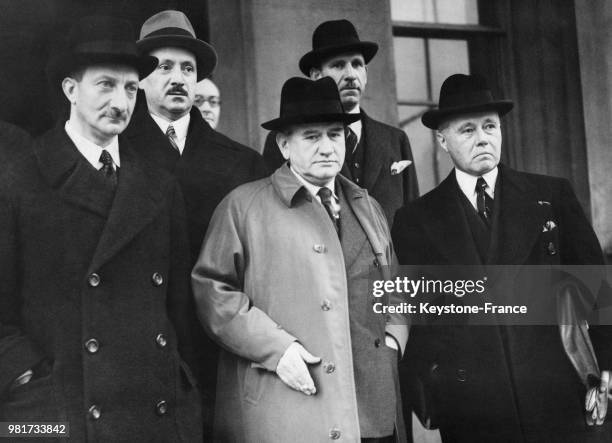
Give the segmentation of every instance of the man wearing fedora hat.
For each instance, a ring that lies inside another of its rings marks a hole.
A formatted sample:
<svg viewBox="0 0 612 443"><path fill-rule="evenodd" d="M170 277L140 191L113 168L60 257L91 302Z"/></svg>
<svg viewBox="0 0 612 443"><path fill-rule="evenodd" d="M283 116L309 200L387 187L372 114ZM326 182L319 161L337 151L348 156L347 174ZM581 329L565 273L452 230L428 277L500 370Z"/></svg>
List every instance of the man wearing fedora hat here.
<svg viewBox="0 0 612 443"><path fill-rule="evenodd" d="M418 197L418 186L411 148L405 132L371 118L360 106L367 82L367 65L377 53L378 46L375 42L361 41L352 23L345 19L324 22L315 29L312 40L313 49L302 57L299 62L299 68L305 75L315 80L325 76L331 76L337 85L345 112L350 113L361 113L361 119L349 125L347 130L346 157L341 173L355 183L364 188L381 204L389 221L391 221L397 209L403 205ZM263 154L269 169L276 169L285 161L282 156L276 143L276 134L272 132L267 136Z"/></svg>
<svg viewBox="0 0 612 443"><path fill-rule="evenodd" d="M599 243L567 180L516 171L499 163L502 143L501 118L514 107L510 100L494 100L484 78L477 75L455 74L446 79L441 87L439 107L424 113L422 123L435 131L440 146L448 153L456 168L437 188L397 212L392 233L400 264L408 265L467 265L474 266L517 265L512 288L523 288L522 270L534 265L602 265L603 259ZM610 427L587 427L585 419L585 386L566 354L557 326L456 326L414 325L405 356L400 366L400 376L406 400L422 419L439 426L444 442L599 442L610 441ZM612 348L599 335L591 334L601 369L611 368ZM605 401L609 373L603 370L601 387ZM603 407L594 421L602 425L606 413ZM530 297L543 297L542 293L530 293Z"/></svg>
<svg viewBox="0 0 612 443"><path fill-rule="evenodd" d="M66 50L52 58L47 69L51 82L62 90L70 105L69 119L35 141L27 156L3 170L0 179L0 319L0 422L64 422L65 428L56 427L54 437L69 437L72 441L131 442L201 441L200 396L188 368L179 355L179 349L186 358L191 344L189 321L196 322L188 285L189 267L183 200L176 179L140 158L121 134L129 122L135 103L139 79L147 76L158 63L154 57L139 55L129 22L114 18L97 16L80 19L69 31Z"/></svg>
<svg viewBox="0 0 612 443"><path fill-rule="evenodd" d="M214 209L225 195L239 185L266 176L266 170L262 157L255 151L236 142L216 131L205 121L194 103L197 83L211 74L217 62L217 56L212 46L196 37L192 25L184 13L173 10L167 10L155 14L143 23L137 45L141 52L156 56L160 61L155 70L140 83L147 97L137 108L132 122L126 131L126 135L141 155L175 175L179 182L186 202L191 263L194 264ZM201 342L197 349L200 355L194 369L202 391L205 422L205 426L209 427L214 401L217 348L200 329L194 332L200 335Z"/></svg>
<svg viewBox="0 0 612 443"><path fill-rule="evenodd" d="M387 276L396 263L383 210L367 192L339 174L344 158L344 129L360 115L344 113L335 81L326 77L316 81L293 77L284 84L281 95L280 117L262 124L264 128L277 131L279 147L289 162L267 178L241 186L228 195L216 209L200 255L192 274L192 282L199 316L205 328L222 347L219 371L214 433L219 441L270 442L306 442L334 440L353 441L405 441L405 434L402 421L396 370L399 345L404 346L408 329L398 316L386 318L373 312L368 290L369 267L374 264L376 278Z"/></svg>

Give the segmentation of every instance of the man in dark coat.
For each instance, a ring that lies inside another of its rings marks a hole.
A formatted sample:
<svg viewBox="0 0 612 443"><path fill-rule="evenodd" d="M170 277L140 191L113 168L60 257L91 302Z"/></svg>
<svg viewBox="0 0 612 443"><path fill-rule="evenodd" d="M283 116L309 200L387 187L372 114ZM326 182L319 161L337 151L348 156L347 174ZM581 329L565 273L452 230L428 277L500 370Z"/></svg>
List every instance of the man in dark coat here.
<svg viewBox="0 0 612 443"><path fill-rule="evenodd" d="M457 74L447 78L441 88L439 108L425 113L422 119L425 126L437 130L438 141L454 162L455 169L437 188L398 211L392 233L400 263L407 265L602 265L603 259L599 243L567 180L515 171L499 163L501 143L500 117L511 110L513 103L506 100L494 101L482 77ZM445 442L610 442L610 426L588 428L585 421L585 386L565 353L558 326L438 326L429 325L413 326L402 368L401 381L406 403L435 421ZM601 370L611 368L611 345L593 339ZM602 371L602 379L607 379L610 373ZM602 382L603 392L607 392L607 383Z"/></svg>
<svg viewBox="0 0 612 443"><path fill-rule="evenodd" d="M313 50L304 55L299 62L300 70L307 76L315 80L325 76L331 76L337 84L345 112L350 113L361 113L362 119L348 126L345 164L341 172L346 177L365 189L381 204L390 223L397 209L418 197L418 184L410 144L404 131L375 120L366 114L360 105L367 82L367 65L377 52L378 47L377 43L360 40L352 23L346 20L336 20L322 23L315 30L313 36ZM269 169L273 171L284 162L276 140L276 132L269 133L266 139L263 155Z"/></svg>
<svg viewBox="0 0 612 443"><path fill-rule="evenodd" d="M52 59L47 70L53 84L60 85L70 104L70 119L35 141L29 155L4 170L0 179L0 326L0 421L68 422L71 441L130 442L202 441L200 397L189 369L181 359L177 350L189 352L193 304L188 287L189 265L183 201L177 182L171 175L148 164L135 153L127 140L120 135L127 125L135 105L138 81L156 67L156 58L138 55L131 25L126 21L105 17L87 17L76 23L69 34L67 50Z"/></svg>
<svg viewBox="0 0 612 443"><path fill-rule="evenodd" d="M146 95L146 104L135 111L134 119L126 131L127 136L139 154L175 175L180 184L185 199L192 267L195 262L214 209L229 192L240 184L264 177L266 172L263 160L258 153L234 141L214 130L205 122L197 108L193 106L197 82L210 74L216 65L216 53L210 45L196 38L191 23L182 12L167 10L154 15L143 24L137 45L142 52L155 56L159 59L159 66L141 83ZM205 425L212 423L217 359L217 349L199 327L195 334L199 334L201 343L196 347L199 355L193 367L201 387L204 407Z"/></svg>
<svg viewBox="0 0 612 443"><path fill-rule="evenodd" d="M2 134L2 138L0 140L0 163L6 166L10 163L19 161L28 154L31 143L31 137L26 131L8 122L0 121L0 134Z"/></svg>

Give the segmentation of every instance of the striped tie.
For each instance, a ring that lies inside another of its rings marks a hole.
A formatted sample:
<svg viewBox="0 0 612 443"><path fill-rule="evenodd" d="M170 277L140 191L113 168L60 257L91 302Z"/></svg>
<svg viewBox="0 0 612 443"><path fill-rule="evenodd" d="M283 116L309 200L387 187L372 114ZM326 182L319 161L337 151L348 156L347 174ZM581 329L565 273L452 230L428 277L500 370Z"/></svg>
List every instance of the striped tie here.
<svg viewBox="0 0 612 443"><path fill-rule="evenodd" d="M176 137L176 133L172 125L169 125L166 132L166 135L172 147L180 154L180 150L177 141Z"/></svg>
<svg viewBox="0 0 612 443"><path fill-rule="evenodd" d="M116 186L117 182L117 174L115 169L113 165L113 160L111 154L107 150L103 149L100 156L99 161L103 165L100 170L106 178L108 178L113 186Z"/></svg>

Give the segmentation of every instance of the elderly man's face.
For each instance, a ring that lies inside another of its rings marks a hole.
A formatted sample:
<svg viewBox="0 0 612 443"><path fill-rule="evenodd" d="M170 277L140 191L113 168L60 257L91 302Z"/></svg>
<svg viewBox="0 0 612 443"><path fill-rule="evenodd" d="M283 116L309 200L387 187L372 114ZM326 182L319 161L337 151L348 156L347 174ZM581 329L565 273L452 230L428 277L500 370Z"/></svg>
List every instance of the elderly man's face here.
<svg viewBox="0 0 612 443"><path fill-rule="evenodd" d="M367 69L363 54L357 53L348 53L334 56L322 62L320 69L312 68L310 77L314 80L327 76L331 77L337 84L341 100L344 107L345 111L351 111L359 104L367 83Z"/></svg>
<svg viewBox="0 0 612 443"><path fill-rule="evenodd" d="M167 47L154 50L149 54L159 59L158 67L146 78L141 81L141 87L145 90L149 111L170 121L176 120L189 113L194 101L197 75L195 56L190 52L180 48Z"/></svg>
<svg viewBox="0 0 612 443"><path fill-rule="evenodd" d="M197 83L196 89L194 105L199 109L203 117L213 129L216 129L218 123L220 111L220 95L219 90L215 84L209 79L205 79Z"/></svg>
<svg viewBox="0 0 612 443"><path fill-rule="evenodd" d="M107 145L115 135L119 134L125 129L129 122L135 105L139 79L136 69L128 66L118 65L98 65L87 67L74 77L81 78L66 77L62 83L62 88L71 105L70 120L84 137L103 147Z"/></svg>
<svg viewBox="0 0 612 443"><path fill-rule="evenodd" d="M323 123L302 124L293 126L285 132L279 131L277 138L277 142L285 159L289 160L292 167L297 173L307 181L318 186L324 186L338 174L344 162L345 152L345 144L344 127L341 122Z"/></svg>
<svg viewBox="0 0 612 443"><path fill-rule="evenodd" d="M481 112L453 117L445 122L438 130L437 137L441 146L450 156L455 166L459 169L474 176L480 176L492 170L499 162L501 152L502 136L499 115L495 112Z"/></svg>

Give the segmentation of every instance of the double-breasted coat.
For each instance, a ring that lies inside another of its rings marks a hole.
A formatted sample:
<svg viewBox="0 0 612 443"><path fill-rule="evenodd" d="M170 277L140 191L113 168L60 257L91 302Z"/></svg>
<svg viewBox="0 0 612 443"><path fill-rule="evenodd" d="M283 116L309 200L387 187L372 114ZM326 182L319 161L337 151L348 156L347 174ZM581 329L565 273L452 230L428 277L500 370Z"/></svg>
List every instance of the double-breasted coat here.
<svg viewBox="0 0 612 443"><path fill-rule="evenodd" d="M201 437L200 400L188 367L183 363L178 350L189 352L190 342L188 322L193 316L193 303L188 290L189 280L188 247L184 224L184 204L176 181L169 175L150 166L135 154L126 139L119 137L121 163L117 189L80 154L61 126L57 127L35 142L28 157L4 170L0 181L0 421L64 421L69 423L71 441L130 442L198 441ZM34 368L34 378L27 384L9 390L10 382L30 368Z"/></svg>
<svg viewBox="0 0 612 443"><path fill-rule="evenodd" d="M405 403L423 409L422 400L435 417L445 442L576 442L609 441L611 429L587 428L584 418L585 387L565 354L557 326L413 326L405 357L400 365L400 377ZM495 192L493 223L488 254L482 259L467 221L454 171L436 188L397 213L392 233L399 260L404 265L602 265L603 259L599 243L567 180L519 172L500 165ZM593 337L601 369L610 368L611 340L601 334ZM521 273L513 280L521 287ZM530 297L540 297L540 293L531 293Z"/></svg>
<svg viewBox="0 0 612 443"><path fill-rule="evenodd" d="M349 298L358 304L356 312L372 311L372 299L368 294L370 265L378 264L377 278L388 278L388 270L394 259L388 228L382 210L363 190L341 176L336 178L370 243L368 261L349 267L348 280L343 251L338 236L323 207L313 199L285 164L270 177L237 188L217 208L205 240L202 252L192 273L194 292L199 316L207 330L224 347L219 363L215 430L218 441L281 442L321 442L337 439L344 441L359 441L360 433L349 315ZM386 329L405 341L407 327L402 318L389 319L395 325L387 324L384 315L378 315L377 324L367 332L362 351L368 364L360 370L374 375L369 378L370 384L380 383L381 391L391 384L388 394L394 405L397 389L393 385L397 355L395 351L382 345ZM316 396L307 396L286 386L275 373L278 362L288 346L296 340L323 361L309 368L317 389ZM391 423L402 428L392 412Z"/></svg>
<svg viewBox="0 0 612 443"><path fill-rule="evenodd" d="M363 174L363 182L359 183L382 207L390 224L397 210L419 196L416 171L410 144L406 133L402 130L373 119L362 110L362 136L359 143L363 145L364 155ZM268 135L265 142L263 153L264 158L269 169L274 170L285 162L276 143L276 132L272 131ZM391 167L394 162L407 161L413 162L398 174L392 173ZM351 172L345 163L341 172L344 176L352 180Z"/></svg>

